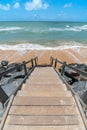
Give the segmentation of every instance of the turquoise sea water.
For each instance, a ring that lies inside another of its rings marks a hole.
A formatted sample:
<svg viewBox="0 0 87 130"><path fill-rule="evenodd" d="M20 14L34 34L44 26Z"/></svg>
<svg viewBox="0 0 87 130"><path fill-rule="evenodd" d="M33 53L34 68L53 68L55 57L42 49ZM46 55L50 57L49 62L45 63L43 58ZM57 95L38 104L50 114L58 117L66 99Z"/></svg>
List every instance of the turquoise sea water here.
<svg viewBox="0 0 87 130"><path fill-rule="evenodd" d="M52 22L0 22L0 43L1 45L6 44L24 44L29 43L33 45L38 44L36 45L41 45L51 47L55 47L61 45L87 45L87 23L85 22Z"/></svg>

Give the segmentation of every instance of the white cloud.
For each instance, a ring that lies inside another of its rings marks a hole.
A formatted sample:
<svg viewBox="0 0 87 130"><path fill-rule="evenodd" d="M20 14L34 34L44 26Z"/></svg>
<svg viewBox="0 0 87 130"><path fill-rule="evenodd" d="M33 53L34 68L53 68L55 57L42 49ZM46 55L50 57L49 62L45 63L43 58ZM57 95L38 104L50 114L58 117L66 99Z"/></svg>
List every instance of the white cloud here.
<svg viewBox="0 0 87 130"><path fill-rule="evenodd" d="M46 3L42 3L42 0L32 0L32 2L26 2L25 5L25 9L30 11L34 10L43 9L47 9L49 5Z"/></svg>
<svg viewBox="0 0 87 130"><path fill-rule="evenodd" d="M72 7L72 3L68 3L64 5L64 8L67 8Z"/></svg>
<svg viewBox="0 0 87 130"><path fill-rule="evenodd" d="M10 10L10 4L8 4L4 5L0 4L0 9L7 11Z"/></svg>
<svg viewBox="0 0 87 130"><path fill-rule="evenodd" d="M16 2L13 7L16 9L20 7L20 6L19 2Z"/></svg>

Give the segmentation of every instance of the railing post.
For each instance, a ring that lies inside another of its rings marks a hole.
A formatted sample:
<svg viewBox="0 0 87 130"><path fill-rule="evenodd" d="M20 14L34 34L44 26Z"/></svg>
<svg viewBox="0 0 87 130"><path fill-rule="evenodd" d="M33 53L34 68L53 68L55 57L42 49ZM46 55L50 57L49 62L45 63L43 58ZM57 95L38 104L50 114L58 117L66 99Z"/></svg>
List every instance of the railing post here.
<svg viewBox="0 0 87 130"><path fill-rule="evenodd" d="M57 64L57 59L55 59L55 63L54 67L56 68Z"/></svg>
<svg viewBox="0 0 87 130"><path fill-rule="evenodd" d="M23 61L23 63L25 75L27 75L27 69L25 61Z"/></svg>
<svg viewBox="0 0 87 130"><path fill-rule="evenodd" d="M32 69L34 65L33 60L34 59L31 59Z"/></svg>
<svg viewBox="0 0 87 130"><path fill-rule="evenodd" d="M53 57L51 55L50 59L51 63L51 67L53 64Z"/></svg>
<svg viewBox="0 0 87 130"><path fill-rule="evenodd" d="M37 66L37 56L35 59L35 66Z"/></svg>
<svg viewBox="0 0 87 130"><path fill-rule="evenodd" d="M63 76L65 70L66 62L63 62L62 70L61 71L61 75Z"/></svg>

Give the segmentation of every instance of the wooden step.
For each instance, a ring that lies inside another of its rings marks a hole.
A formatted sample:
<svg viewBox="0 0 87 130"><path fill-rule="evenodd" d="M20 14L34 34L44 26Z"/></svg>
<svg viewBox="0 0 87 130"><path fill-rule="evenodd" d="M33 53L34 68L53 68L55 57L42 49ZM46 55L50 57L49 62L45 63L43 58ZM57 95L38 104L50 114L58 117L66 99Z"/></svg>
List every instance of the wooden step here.
<svg viewBox="0 0 87 130"><path fill-rule="evenodd" d="M41 74L42 78L43 76L46 77L44 76L49 77L57 77L56 73L54 72L45 72L47 71L42 72L38 71L39 72L35 72L31 73L31 77L32 76L38 77L37 76L39 77Z"/></svg>
<svg viewBox="0 0 87 130"><path fill-rule="evenodd" d="M43 82L47 83L45 82L57 83L62 84L62 82L58 80L53 80L49 79L51 80L45 79L41 79L37 78L39 79L29 79L28 82Z"/></svg>
<svg viewBox="0 0 87 130"><path fill-rule="evenodd" d="M61 83L55 84L48 84L44 83L46 84L42 83L44 84L40 83L32 83L34 82L30 83L27 82L22 85L23 86L28 86L32 87L30 86L35 87L39 86L44 87L51 87L49 86L54 87L58 87L62 88L67 86L66 85L62 83L61 85ZM61 86L62 87L60 87L60 86Z"/></svg>
<svg viewBox="0 0 87 130"><path fill-rule="evenodd" d="M32 78L31 80L31 78L27 81L32 82L46 82L44 83L49 82L56 83L54 82L62 83L57 79L58 80L54 79L48 79L42 78L44 79L38 78Z"/></svg>
<svg viewBox="0 0 87 130"><path fill-rule="evenodd" d="M51 71L54 70L53 67L48 67L50 66L46 67L39 67L35 68L35 71L39 70L43 71L44 70L50 71L49 70Z"/></svg>
<svg viewBox="0 0 87 130"><path fill-rule="evenodd" d="M4 128L4 130L84 130L86 129L82 128L78 125L71 125L57 126L30 126L16 125L6 125Z"/></svg>
<svg viewBox="0 0 87 130"><path fill-rule="evenodd" d="M64 83L60 88L60 85L51 85L53 84L49 85L51 84L46 85L42 84L44 85L38 84L29 84L25 83L27 84L23 84L21 90L25 90L29 91L31 88L31 90L36 89L43 89L41 90L47 89L52 90L52 89L56 91L56 90L59 91L67 91L66 85Z"/></svg>
<svg viewBox="0 0 87 130"><path fill-rule="evenodd" d="M56 74L56 73L53 69L49 69L49 70L45 68L46 69L37 69L36 71L36 68L32 74L46 74L44 73L51 74Z"/></svg>
<svg viewBox="0 0 87 130"><path fill-rule="evenodd" d="M37 91L35 92L43 90L41 91L55 91L53 90L57 91L61 91L62 92L66 90L67 89L63 89L65 88L61 86L62 87L56 86L48 86L50 87L46 86L39 86L41 85L35 86L36 85L32 86L34 85L30 86L26 84L27 85L23 86L22 90L30 91L34 92L32 91Z"/></svg>
<svg viewBox="0 0 87 130"><path fill-rule="evenodd" d="M64 82L57 77L51 77L47 76L49 77L45 76L41 77L43 76L35 76L37 77L31 76L32 77L28 78L28 81L32 81L39 82L39 81L46 82L48 81L55 82L63 83Z"/></svg>
<svg viewBox="0 0 87 130"><path fill-rule="evenodd" d="M60 116L65 116L69 115L67 116L77 115L77 113L76 106L71 106L73 107L69 106L12 106L10 110L9 115L17 115L26 116L30 116L34 115L35 116L39 116L43 115L46 116L47 115L52 116L53 115L58 116L62 115Z"/></svg>
<svg viewBox="0 0 87 130"><path fill-rule="evenodd" d="M25 89L21 89L23 90L19 92L21 93L22 92L28 91L26 92L33 93L34 92L39 93L43 93L41 92L46 93L44 92L50 93L52 92L55 93L57 92L60 93L58 92L63 93L61 92L65 93L63 92L67 93L71 91L68 91L68 92L63 89L65 88L59 87L51 87L53 86L48 87L44 86L46 87L42 86L44 87L39 86L35 87L27 87L29 86L25 87Z"/></svg>
<svg viewBox="0 0 87 130"><path fill-rule="evenodd" d="M47 83L42 82L44 83L40 82L36 83L38 82L29 82L29 80L27 80L25 84L26 85L30 84L28 85L32 85L36 86L34 85L38 86L36 85L40 84L40 86L48 85L49 86L54 86L63 85L63 83L59 82L52 84L54 83L49 83L45 82Z"/></svg>
<svg viewBox="0 0 87 130"><path fill-rule="evenodd" d="M47 81L48 82L37 81L39 82L33 81L28 81L27 84L33 84L31 85L35 84L38 85L36 84L41 85L43 82L43 85L58 85L62 86L61 83L57 82Z"/></svg>
<svg viewBox="0 0 87 130"><path fill-rule="evenodd" d="M37 70L33 70L35 71L31 74L37 74L35 75L40 74L49 74L47 75L54 74L55 76L56 72L50 69L49 70L47 69L42 70L41 68L41 70L39 69Z"/></svg>
<svg viewBox="0 0 87 130"><path fill-rule="evenodd" d="M56 71L52 70L54 69L48 69L50 70L46 69L41 70L43 69L36 69L38 70L35 69L32 74L33 75L37 75L42 74L53 75L51 74L56 75Z"/></svg>
<svg viewBox="0 0 87 130"><path fill-rule="evenodd" d="M59 106L63 105L64 106L71 106L75 105L75 101L74 101L73 97L63 97L65 96L59 97L34 97L20 96L16 96L14 99L13 104L11 105L15 105L18 106L16 105L22 106L20 105L27 106L36 105L34 106L38 105L38 106L42 105L45 106L43 105L47 106L45 105L50 106L55 105L55 106L59 105Z"/></svg>
<svg viewBox="0 0 87 130"><path fill-rule="evenodd" d="M54 80L42 79L43 80L37 79L38 80L34 79L36 80L32 79L33 80L30 79L25 82L28 84L33 84L31 83L38 84L43 84L41 83L46 84L51 84L49 85L53 84L56 85L54 84L61 85L63 84L62 81L56 80Z"/></svg>
<svg viewBox="0 0 87 130"><path fill-rule="evenodd" d="M61 78L55 75L45 74L40 74L34 75L36 74L31 74L31 77L28 78L34 78L38 77L42 78L55 79L59 79Z"/></svg>
<svg viewBox="0 0 87 130"><path fill-rule="evenodd" d="M32 81L27 81L26 84L33 85L42 85L43 83L44 87L46 85L54 85L52 86L58 85L56 86L60 85L63 86L58 82L49 82L51 81L43 82L32 82L34 81L30 82Z"/></svg>
<svg viewBox="0 0 87 130"><path fill-rule="evenodd" d="M32 75L28 78L31 79L39 79L37 78L42 79L55 80L59 80L60 78L59 77L55 75L56 76L45 76L47 77L43 76L38 77L36 76Z"/></svg>
<svg viewBox="0 0 87 130"><path fill-rule="evenodd" d="M56 79L46 78L42 77L44 78L38 78L40 77L34 78L32 77L30 78L26 81L37 82L55 82L53 83L58 82L62 84L63 83L62 80L61 80L57 78Z"/></svg>
<svg viewBox="0 0 87 130"><path fill-rule="evenodd" d="M54 91L44 91L40 90L42 91L36 91L38 92L35 91L31 92L33 91L28 91L30 92L26 91L22 90L24 91L19 91L18 94L20 96L38 96L38 97L42 96L43 97L44 96L49 97L53 96L51 97L55 96L53 97L57 96L56 97L62 96L60 97L64 96L69 97L73 96L71 94L71 92L67 91L69 92L62 92L56 91L58 92Z"/></svg>
<svg viewBox="0 0 87 130"><path fill-rule="evenodd" d="M42 126L47 125L52 125L50 126L55 125L53 126L60 125L79 125L79 120L77 115L75 116L22 116L8 115L7 120L9 125L37 125L35 126L40 125Z"/></svg>

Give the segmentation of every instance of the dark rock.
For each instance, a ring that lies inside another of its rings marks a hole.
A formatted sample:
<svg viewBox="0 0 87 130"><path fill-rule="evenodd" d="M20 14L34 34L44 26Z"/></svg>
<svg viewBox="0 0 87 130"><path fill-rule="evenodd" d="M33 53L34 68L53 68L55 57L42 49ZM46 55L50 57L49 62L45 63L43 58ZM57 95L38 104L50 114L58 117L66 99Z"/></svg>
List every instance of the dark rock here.
<svg viewBox="0 0 87 130"><path fill-rule="evenodd" d="M7 61L2 61L1 64L3 66L7 66L9 62Z"/></svg>

